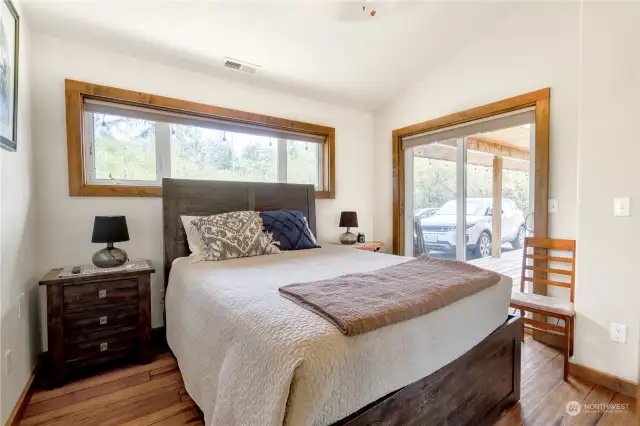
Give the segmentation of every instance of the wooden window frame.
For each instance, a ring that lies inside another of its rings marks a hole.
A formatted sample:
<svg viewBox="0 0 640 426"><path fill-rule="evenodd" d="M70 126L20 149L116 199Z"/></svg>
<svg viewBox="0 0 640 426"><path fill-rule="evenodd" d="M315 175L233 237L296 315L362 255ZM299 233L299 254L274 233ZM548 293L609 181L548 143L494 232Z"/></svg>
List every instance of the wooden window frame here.
<svg viewBox="0 0 640 426"><path fill-rule="evenodd" d="M88 98L128 105L193 115L194 117L220 119L241 124L258 125L267 129L285 130L321 136L324 138L322 153L322 172L320 189L316 190L316 198L325 199L335 199L335 129L330 127L241 111L166 97L67 79L65 83L67 145L69 184L69 196L158 197L162 195L162 186L94 185L87 183L87 169L85 171L83 126L84 100Z"/></svg>
<svg viewBox="0 0 640 426"><path fill-rule="evenodd" d="M535 141L534 206L534 236L539 237L548 237L548 190L549 154L550 88L545 88L540 90L488 104L394 130L392 136L393 208L392 212L393 230L393 254L404 255L405 225L404 217L405 209L405 159L401 141L403 137L415 135L494 116L530 107L535 106ZM534 293L544 293L546 289L534 287Z"/></svg>

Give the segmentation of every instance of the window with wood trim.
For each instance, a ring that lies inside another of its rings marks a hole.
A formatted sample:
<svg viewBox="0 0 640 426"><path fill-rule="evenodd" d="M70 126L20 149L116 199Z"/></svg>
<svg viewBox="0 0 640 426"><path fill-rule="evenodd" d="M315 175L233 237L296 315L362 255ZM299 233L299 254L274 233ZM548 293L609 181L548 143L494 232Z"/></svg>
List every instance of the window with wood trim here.
<svg viewBox="0 0 640 426"><path fill-rule="evenodd" d="M297 183L315 185L317 198L333 198L335 193L334 173L334 129L327 127L134 92L67 80L66 89L70 196L161 196L161 182L164 177L196 179Z"/></svg>

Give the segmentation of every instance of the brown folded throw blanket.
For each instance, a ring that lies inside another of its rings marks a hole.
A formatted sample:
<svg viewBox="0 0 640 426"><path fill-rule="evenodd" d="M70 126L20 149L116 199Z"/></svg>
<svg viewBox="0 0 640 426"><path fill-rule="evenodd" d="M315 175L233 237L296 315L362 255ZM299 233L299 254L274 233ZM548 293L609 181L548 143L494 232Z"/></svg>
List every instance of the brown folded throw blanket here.
<svg viewBox="0 0 640 426"><path fill-rule="evenodd" d="M356 273L314 282L287 285L279 288L280 294L333 323L344 334L348 336L364 333L389 325L427 314L496 284L501 279L499 274L463 262L437 259L425 256L408 262L366 273Z"/></svg>

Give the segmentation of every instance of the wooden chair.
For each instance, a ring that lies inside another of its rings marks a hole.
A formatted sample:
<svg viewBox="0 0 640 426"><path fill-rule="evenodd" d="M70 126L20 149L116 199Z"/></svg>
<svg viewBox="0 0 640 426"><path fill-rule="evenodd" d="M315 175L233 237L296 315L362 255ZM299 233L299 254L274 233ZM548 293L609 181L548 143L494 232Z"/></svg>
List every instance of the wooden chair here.
<svg viewBox="0 0 640 426"><path fill-rule="evenodd" d="M510 306L520 312L525 327L531 329L549 333L561 334L566 340L566 349L564 355L564 379L567 380L569 371L569 357L573 355L575 321L574 316L574 290L576 242L572 240L550 239L546 238L526 237L524 243L520 289L520 293L512 293ZM525 293L525 282L570 289L570 297L568 301L562 298L552 297L529 293ZM564 321L564 326L549 323L545 319L539 320L535 318L536 314ZM566 264L570 265L569 269L550 268L548 263ZM568 282L552 280L548 276L549 274L567 277ZM548 250L572 253L570 257L565 257L555 253L548 254ZM532 276L527 276L525 271L532 271ZM533 265L527 263L531 258ZM530 317L526 317L527 312L531 313Z"/></svg>

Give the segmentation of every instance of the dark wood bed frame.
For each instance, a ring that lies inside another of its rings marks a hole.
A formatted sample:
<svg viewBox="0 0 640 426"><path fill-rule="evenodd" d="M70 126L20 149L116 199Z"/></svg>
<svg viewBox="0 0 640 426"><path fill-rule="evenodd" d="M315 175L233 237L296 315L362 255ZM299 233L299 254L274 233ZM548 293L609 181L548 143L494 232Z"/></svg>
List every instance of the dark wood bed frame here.
<svg viewBox="0 0 640 426"><path fill-rule="evenodd" d="M501 411L518 401L520 397L520 371L522 324L519 317L509 317L507 321L481 342L463 355L430 375L391 393L337 422L332 426L398 425L432 426L451 425L492 425L498 418ZM180 215L209 215L233 211L250 210L260 211L284 209L302 211L308 219L309 225L314 234L316 230L315 203L315 191L312 185L207 181L163 179L164 272L166 287L173 259L190 255Z"/></svg>

